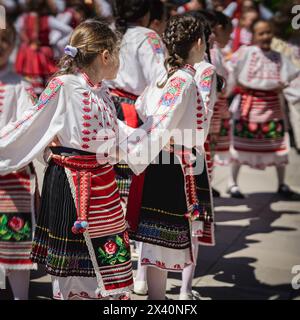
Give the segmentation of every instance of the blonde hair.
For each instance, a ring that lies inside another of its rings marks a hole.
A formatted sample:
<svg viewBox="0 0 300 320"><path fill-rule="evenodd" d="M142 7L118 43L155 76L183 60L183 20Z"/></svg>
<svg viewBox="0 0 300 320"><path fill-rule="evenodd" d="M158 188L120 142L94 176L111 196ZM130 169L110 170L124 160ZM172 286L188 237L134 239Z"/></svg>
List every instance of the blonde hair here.
<svg viewBox="0 0 300 320"><path fill-rule="evenodd" d="M92 19L82 22L73 32L69 42L71 46L76 47L78 51L75 57L65 54L61 59L58 65L60 69L54 76L58 76L66 74L75 74L79 68L83 68L89 66L94 61L98 54L107 49L111 55L114 55L120 46L120 36L111 29L107 24L97 20Z"/></svg>

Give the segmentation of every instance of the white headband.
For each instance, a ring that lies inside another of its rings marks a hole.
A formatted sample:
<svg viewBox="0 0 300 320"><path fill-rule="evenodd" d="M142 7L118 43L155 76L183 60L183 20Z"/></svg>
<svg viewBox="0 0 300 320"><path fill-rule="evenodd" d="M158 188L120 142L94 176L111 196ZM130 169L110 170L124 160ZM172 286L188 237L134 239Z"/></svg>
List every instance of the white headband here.
<svg viewBox="0 0 300 320"><path fill-rule="evenodd" d="M67 45L64 49L65 54L66 54L74 58L77 54L78 53L78 49L77 48L70 45Z"/></svg>

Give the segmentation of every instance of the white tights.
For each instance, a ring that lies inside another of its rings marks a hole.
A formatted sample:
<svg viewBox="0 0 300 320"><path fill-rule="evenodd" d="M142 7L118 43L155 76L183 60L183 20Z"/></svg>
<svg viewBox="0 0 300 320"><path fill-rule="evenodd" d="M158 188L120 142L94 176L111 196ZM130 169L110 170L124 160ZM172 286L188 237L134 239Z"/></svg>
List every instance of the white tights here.
<svg viewBox="0 0 300 320"><path fill-rule="evenodd" d="M14 300L28 300L29 287L30 277L30 270L12 270L8 272L8 279L14 296Z"/></svg>
<svg viewBox="0 0 300 320"><path fill-rule="evenodd" d="M238 181L237 183L239 173L242 165L235 163L231 165L231 176L229 180L229 187L233 186L234 185L238 185ZM278 181L279 186L283 184L284 184L285 175L286 167L284 166L276 166L276 170Z"/></svg>
<svg viewBox="0 0 300 320"><path fill-rule="evenodd" d="M136 281L147 281L148 287L148 300L165 300L167 279L168 272L164 270L149 266L141 266L141 262L139 258L137 273L136 276ZM192 283L194 276L196 264L190 264L183 269L182 276L182 283L180 293L190 293L192 290ZM192 237L192 248L195 260L197 261L198 251L199 245L196 237Z"/></svg>
<svg viewBox="0 0 300 320"><path fill-rule="evenodd" d="M182 276L182 283L180 293L191 293L192 289L192 282L194 277L196 266L197 259L198 255L199 247L198 241L196 237L193 237L192 240L192 248L195 261L195 263L194 264L190 264L183 269Z"/></svg>

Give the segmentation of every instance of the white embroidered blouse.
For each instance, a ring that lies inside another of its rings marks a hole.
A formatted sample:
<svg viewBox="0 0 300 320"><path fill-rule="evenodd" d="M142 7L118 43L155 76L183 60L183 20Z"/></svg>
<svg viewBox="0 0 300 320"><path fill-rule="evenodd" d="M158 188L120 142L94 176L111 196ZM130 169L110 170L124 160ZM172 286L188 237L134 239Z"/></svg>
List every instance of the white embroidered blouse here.
<svg viewBox="0 0 300 320"><path fill-rule="evenodd" d="M135 174L139 174L144 171L149 164L155 159L163 148L168 148L169 140L173 138L176 145L182 145L189 149L195 147L202 152L204 143L206 138L204 128L208 127L205 107L194 78L196 74L196 70L192 66L188 66L175 72L168 80L164 87L160 88L157 84L163 82L163 78L158 81L154 81L144 92L136 102L136 108L139 115L145 123L138 129L133 131L126 141L121 142L120 147L120 151L123 157Z"/></svg>
<svg viewBox="0 0 300 320"><path fill-rule="evenodd" d="M109 87L120 89L137 96L141 95L146 87L152 82L156 80L166 73L164 65L165 57L165 50L160 38L153 30L138 26L133 26L128 28L122 40L120 54L120 66L117 78L113 81L109 82Z"/></svg>
<svg viewBox="0 0 300 320"><path fill-rule="evenodd" d="M41 95L37 103L33 106L27 109L17 121L11 122L0 131L0 174L4 174L18 169L24 166L40 155L56 135L62 146L94 153L98 151L102 144L108 144L111 139L114 145L118 134L118 123L113 102L111 100L108 89L104 84L94 86L84 74L79 73L76 75L64 75L52 79L48 86ZM103 154L104 161L108 155ZM98 159L102 156L100 153ZM109 150L108 146L105 150Z"/></svg>
<svg viewBox="0 0 300 320"><path fill-rule="evenodd" d="M241 47L233 56L231 60L228 64L230 71L230 87L232 88L238 83L247 88L261 90L272 90L277 89L280 85L280 83L287 85L300 74L300 69L296 68L290 61L279 53L271 50L266 52L256 46L250 46L246 47Z"/></svg>

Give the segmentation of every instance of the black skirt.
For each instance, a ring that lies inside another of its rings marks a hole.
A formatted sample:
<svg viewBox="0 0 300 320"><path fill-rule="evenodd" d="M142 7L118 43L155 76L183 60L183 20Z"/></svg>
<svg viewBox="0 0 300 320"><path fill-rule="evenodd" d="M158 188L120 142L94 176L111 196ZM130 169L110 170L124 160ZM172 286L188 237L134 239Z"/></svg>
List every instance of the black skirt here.
<svg viewBox="0 0 300 320"><path fill-rule="evenodd" d="M33 261L45 265L46 272L52 275L59 276L76 276L95 277L94 271L86 243L82 234L74 234L71 230L76 218L76 209L64 167L58 165L51 161L45 173L42 192L40 212L39 212L31 256ZM87 153L78 151L77 153L66 148L56 148L51 151L56 154L67 155L86 155Z"/></svg>

